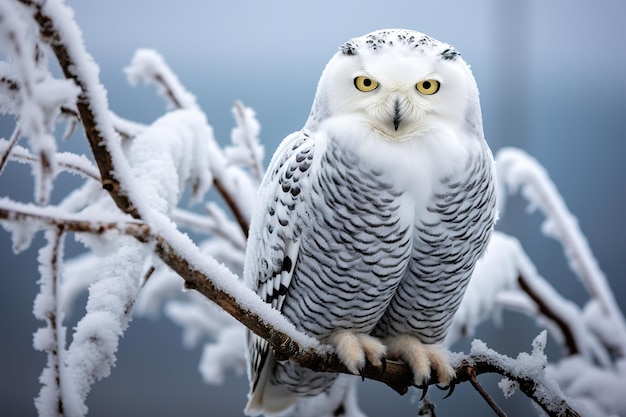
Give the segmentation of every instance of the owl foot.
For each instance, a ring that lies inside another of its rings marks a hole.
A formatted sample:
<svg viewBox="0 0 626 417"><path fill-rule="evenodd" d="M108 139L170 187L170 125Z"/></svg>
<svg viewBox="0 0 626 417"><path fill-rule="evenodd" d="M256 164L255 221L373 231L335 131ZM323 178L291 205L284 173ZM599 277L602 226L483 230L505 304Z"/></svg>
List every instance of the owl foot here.
<svg viewBox="0 0 626 417"><path fill-rule="evenodd" d="M368 360L373 366L383 368L383 373L386 366L385 356L387 348L380 340L369 335L355 332L348 330L337 330L328 337L327 342L335 347L338 356L345 366L354 374L362 375L362 370Z"/></svg>
<svg viewBox="0 0 626 417"><path fill-rule="evenodd" d="M387 354L387 358L401 360L408 364L412 370L414 377L414 382L417 386L426 387L431 374L431 369L435 371L440 384L446 386L453 380L455 373L449 362L446 351L438 345L428 345L423 343L415 337L407 335L396 335L385 340L388 349Z"/></svg>

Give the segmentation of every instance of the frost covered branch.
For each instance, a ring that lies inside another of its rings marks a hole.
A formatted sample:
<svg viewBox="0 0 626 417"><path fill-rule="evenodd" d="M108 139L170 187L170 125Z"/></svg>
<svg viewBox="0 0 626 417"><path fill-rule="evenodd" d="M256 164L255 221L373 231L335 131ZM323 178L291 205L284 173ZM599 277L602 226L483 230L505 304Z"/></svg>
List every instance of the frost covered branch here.
<svg viewBox="0 0 626 417"><path fill-rule="evenodd" d="M65 410L63 392L66 387L62 387L64 380L61 375L66 352L65 347L66 328L62 325L63 319L63 313L60 308L60 287L61 265L63 254L63 241L64 235L61 229L51 229L46 232L47 245L40 250L39 257L41 277L41 287L34 304L34 313L36 318L46 321L47 327L38 329L34 337L34 348L48 353L48 363L40 378L43 384L39 396L35 402L40 415L64 415Z"/></svg>
<svg viewBox="0 0 626 417"><path fill-rule="evenodd" d="M248 177L239 170L228 155L224 153L216 143L211 130L205 138L210 151L207 156L210 160L209 164L213 175L214 186L223 198L243 232L247 237L251 207L243 196L254 194L256 186L250 183ZM136 52L130 66L124 69L131 85L135 85L140 81L156 84L158 90L171 106L178 109L199 109L194 96L186 90L164 60L156 51L141 49ZM260 159L256 162L254 158L262 158L262 152L256 136L259 129L258 124L251 110L244 107L241 103L237 103L234 112L236 119L240 127L232 133L234 142L247 145L253 160L248 162L254 169L258 180L261 176ZM237 155L242 152L231 152L231 155Z"/></svg>
<svg viewBox="0 0 626 417"><path fill-rule="evenodd" d="M126 168L121 155L115 148L115 144L119 142L119 137L115 132L107 112L106 95L98 79L98 69L92 58L86 51L82 42L75 42L81 39L80 30L71 16L71 11L63 5L56 2L29 0L18 0L33 10L33 15L38 24L41 38L47 43L54 52L66 78L73 81L80 90L76 104L86 136L99 169L103 187L109 192L119 208L136 218L140 217L128 194L128 190L120 184L120 169Z"/></svg>
<svg viewBox="0 0 626 417"><path fill-rule="evenodd" d="M16 223L26 222L31 224L38 223L42 226L57 228L66 232L85 233L89 233L99 235L111 231L115 231L132 236L141 241L147 241L151 235L149 226L141 222L124 220L119 219L110 221L92 220L77 215L73 218L68 217L63 211L59 209L55 216L53 207L47 206L45 209L37 206L22 204L13 202L0 198L0 220L4 220Z"/></svg>
<svg viewBox="0 0 626 417"><path fill-rule="evenodd" d="M522 193L529 201L532 208L538 207L546 216L546 220L542 226L544 233L557 239L562 243L572 269L581 279L591 295L601 307L605 315L615 326L616 353L621 357L626 357L626 320L619 308L605 276L599 267L583 234L580 230L576 220L571 214L544 169L531 157L521 150L504 148L497 155L499 180L513 191L520 189Z"/></svg>

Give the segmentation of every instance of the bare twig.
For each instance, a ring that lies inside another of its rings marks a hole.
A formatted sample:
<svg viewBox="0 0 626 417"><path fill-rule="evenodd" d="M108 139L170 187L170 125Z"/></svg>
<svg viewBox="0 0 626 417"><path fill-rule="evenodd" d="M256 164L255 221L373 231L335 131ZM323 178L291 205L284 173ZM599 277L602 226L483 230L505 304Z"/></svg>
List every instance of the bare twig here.
<svg viewBox="0 0 626 417"><path fill-rule="evenodd" d="M506 414L504 412L497 404L476 378L476 370L472 367L468 367L467 370L469 381L476 391L480 394L497 416L502 417L506 417Z"/></svg>
<svg viewBox="0 0 626 417"><path fill-rule="evenodd" d="M6 148L0 157L0 172L1 174L8 160L12 150L17 143L21 135L20 129L17 125L13 132Z"/></svg>
<svg viewBox="0 0 626 417"><path fill-rule="evenodd" d="M569 355L579 354L581 351L576 339L571 328L564 317L563 318L558 310L554 309L552 305L541 297L541 293L536 291L526 277L521 274L518 278L518 282L521 288L532 300L536 305L540 313L555 324L559 328L564 339L564 345Z"/></svg>
<svg viewBox="0 0 626 417"><path fill-rule="evenodd" d="M218 177L214 177L214 184L216 188L233 214L242 231L247 239L249 225L248 220L243 214L236 202L237 200L231 194L226 187L224 187L223 183Z"/></svg>

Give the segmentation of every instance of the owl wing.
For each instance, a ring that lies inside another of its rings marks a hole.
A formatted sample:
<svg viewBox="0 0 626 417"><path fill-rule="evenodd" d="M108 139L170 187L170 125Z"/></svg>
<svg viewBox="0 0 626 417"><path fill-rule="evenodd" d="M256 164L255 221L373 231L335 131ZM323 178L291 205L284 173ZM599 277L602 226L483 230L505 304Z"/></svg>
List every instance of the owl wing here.
<svg viewBox="0 0 626 417"><path fill-rule="evenodd" d="M294 268L298 255L300 238L303 228L306 224L306 215L303 202L309 182L308 178L313 164L314 150L313 139L304 132L296 132L285 139L275 153L259 191L258 202L262 207L256 211L251 224L247 250L244 276L248 285L266 302L280 312L292 279ZM262 405L267 410L267 399L263 399L266 388L271 388L266 384L271 368L270 363L274 360L267 341L250 332L248 333L249 373L251 388L246 412L252 413ZM278 395L273 394L265 397L278 398L283 397L286 402L289 394Z"/></svg>

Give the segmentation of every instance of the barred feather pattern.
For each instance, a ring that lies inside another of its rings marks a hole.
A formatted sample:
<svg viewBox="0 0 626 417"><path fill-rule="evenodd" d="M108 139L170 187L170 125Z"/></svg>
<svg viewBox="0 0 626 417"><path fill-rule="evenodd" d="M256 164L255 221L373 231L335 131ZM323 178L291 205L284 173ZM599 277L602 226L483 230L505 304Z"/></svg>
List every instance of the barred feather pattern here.
<svg viewBox="0 0 626 417"><path fill-rule="evenodd" d="M413 229L413 247L407 271L385 313L372 334L379 337L409 334L418 337L423 343L430 344L442 342L461 301L477 260L486 248L495 221L496 209L495 185L493 179L493 164L488 147L484 143L479 152L468 159L467 166L454 177L444 178L427 209L429 217L416 219Z"/></svg>
<svg viewBox="0 0 626 417"><path fill-rule="evenodd" d="M383 173L360 164L357 155L330 140L318 163L313 164L314 139L302 133L276 162L270 184L278 184L278 190L267 211L262 237L258 244L269 253L258 268L258 294L278 309L300 330L323 341L336 329L348 329L381 337L403 334L413 334L425 343L441 342L461 300L475 263L486 245L493 225L495 213L495 192L492 177L492 160L486 144L467 160L467 166L454 176L441 179L429 206L422 210L426 215L407 222L399 216L402 190L397 189ZM275 363L265 340L251 335L250 351L254 390L267 359L273 368L269 376L271 383L302 395L316 395L330 388L337 375L310 371L290 362Z"/></svg>
<svg viewBox="0 0 626 417"><path fill-rule="evenodd" d="M401 194L382 172L364 168L354 153L341 148L332 139L320 162L323 167L312 180L311 189L306 201L308 223L301 236L298 256L292 278L282 309L283 314L301 330L322 340L338 329L348 329L361 333L369 333L380 319L393 296L396 288L405 271L411 252L410 226L400 220L398 198ZM316 373L288 362L277 366L273 381L287 386L296 392L306 391L311 396L328 388L335 378L332 374Z"/></svg>

